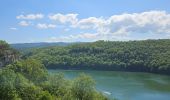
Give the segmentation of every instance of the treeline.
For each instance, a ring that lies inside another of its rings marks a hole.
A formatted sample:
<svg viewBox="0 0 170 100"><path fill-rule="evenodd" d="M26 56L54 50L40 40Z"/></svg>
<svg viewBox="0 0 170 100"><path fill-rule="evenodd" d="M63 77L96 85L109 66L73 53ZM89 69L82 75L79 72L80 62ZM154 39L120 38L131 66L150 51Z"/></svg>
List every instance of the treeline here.
<svg viewBox="0 0 170 100"><path fill-rule="evenodd" d="M99 41L91 43L87 43L75 44L63 47L58 46L45 48L33 49L30 51L24 54L23 58L32 58L37 59L43 62L47 68L51 68L54 69L58 68L63 69L81 69L102 70L112 70L127 71L148 72L166 74L170 74L170 40L168 39L162 39L160 40L155 40L133 41L124 42L116 41L118 42L110 41Z"/></svg>

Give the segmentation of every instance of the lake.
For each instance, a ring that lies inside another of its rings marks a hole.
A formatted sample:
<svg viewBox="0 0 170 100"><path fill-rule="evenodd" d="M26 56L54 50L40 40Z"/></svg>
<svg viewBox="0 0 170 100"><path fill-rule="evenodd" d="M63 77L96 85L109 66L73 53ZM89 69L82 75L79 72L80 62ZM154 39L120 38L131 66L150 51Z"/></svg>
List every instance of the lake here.
<svg viewBox="0 0 170 100"><path fill-rule="evenodd" d="M79 75L81 73L85 73L91 76L96 82L96 86L97 90L101 91L104 95L106 95L110 98L116 97L118 100L170 100L170 76L161 75L146 73L127 72L109 71L96 71L78 70L49 70L50 74L51 73L63 72L66 78L68 79L72 79Z"/></svg>

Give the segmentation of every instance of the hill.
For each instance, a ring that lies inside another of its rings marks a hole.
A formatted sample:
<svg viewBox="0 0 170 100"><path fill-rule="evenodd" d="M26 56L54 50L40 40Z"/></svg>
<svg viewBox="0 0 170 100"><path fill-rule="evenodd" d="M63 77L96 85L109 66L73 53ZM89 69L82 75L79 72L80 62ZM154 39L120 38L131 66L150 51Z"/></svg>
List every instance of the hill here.
<svg viewBox="0 0 170 100"><path fill-rule="evenodd" d="M57 46L45 48L34 49L24 54L24 57L29 58L33 58L41 60L45 65L48 68L70 69L78 69L99 70L110 70L127 71L144 72L148 72L166 74L170 74L170 40L168 39L164 39L160 40L154 40L132 41L125 42L117 41L99 41L91 43L89 43L75 44L62 47L61 46Z"/></svg>
<svg viewBox="0 0 170 100"><path fill-rule="evenodd" d="M39 42L41 43L20 43L10 44L11 46L12 47L18 50L23 50L33 48L41 48L45 47L58 46L66 46L72 43L59 42L51 43L43 42Z"/></svg>

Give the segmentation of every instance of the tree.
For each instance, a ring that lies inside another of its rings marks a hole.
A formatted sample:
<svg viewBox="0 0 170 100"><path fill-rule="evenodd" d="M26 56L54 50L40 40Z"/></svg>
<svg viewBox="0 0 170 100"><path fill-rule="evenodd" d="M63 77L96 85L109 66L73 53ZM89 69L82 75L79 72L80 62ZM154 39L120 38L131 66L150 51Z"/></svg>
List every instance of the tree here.
<svg viewBox="0 0 170 100"><path fill-rule="evenodd" d="M48 81L41 85L44 90L49 91L49 93L56 96L57 97L63 97L66 93L67 95L67 93L69 90L70 85L70 81L69 81L65 79L64 80L64 75L61 73L57 73L59 74L54 74L49 76L48 79Z"/></svg>
<svg viewBox="0 0 170 100"><path fill-rule="evenodd" d="M39 60L31 59L27 59L25 60L19 61L11 65L6 66L10 69L14 70L16 72L20 73L28 79L37 84L41 83L42 82L47 80L48 73L44 66Z"/></svg>
<svg viewBox="0 0 170 100"><path fill-rule="evenodd" d="M1 68L0 73L0 99L3 100L16 100L14 99L18 98L18 96L17 92L15 88L15 83L16 75L14 71L12 70L7 69L3 69L3 71Z"/></svg>
<svg viewBox="0 0 170 100"><path fill-rule="evenodd" d="M73 82L71 90L72 90L73 96L79 100L92 100L94 95L95 90L94 89L95 82L94 81L90 76L84 74L80 74L80 76L76 78Z"/></svg>

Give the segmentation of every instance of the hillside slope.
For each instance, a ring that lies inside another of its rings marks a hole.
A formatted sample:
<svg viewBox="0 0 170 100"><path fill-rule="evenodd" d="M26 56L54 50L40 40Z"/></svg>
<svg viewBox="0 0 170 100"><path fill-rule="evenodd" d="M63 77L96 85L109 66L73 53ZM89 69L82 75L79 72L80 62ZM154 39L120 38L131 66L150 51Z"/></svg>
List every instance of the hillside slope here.
<svg viewBox="0 0 170 100"><path fill-rule="evenodd" d="M103 41L99 41L92 43L76 44L63 47L56 46L54 47L46 48L34 49L28 53L27 53L23 56L27 57L34 58L41 60L45 64L47 68L52 68L73 69L81 69L102 70L112 70L127 71L148 72L167 74L170 74L170 41L169 39L165 39L163 40L156 40L134 41L123 42Z"/></svg>

